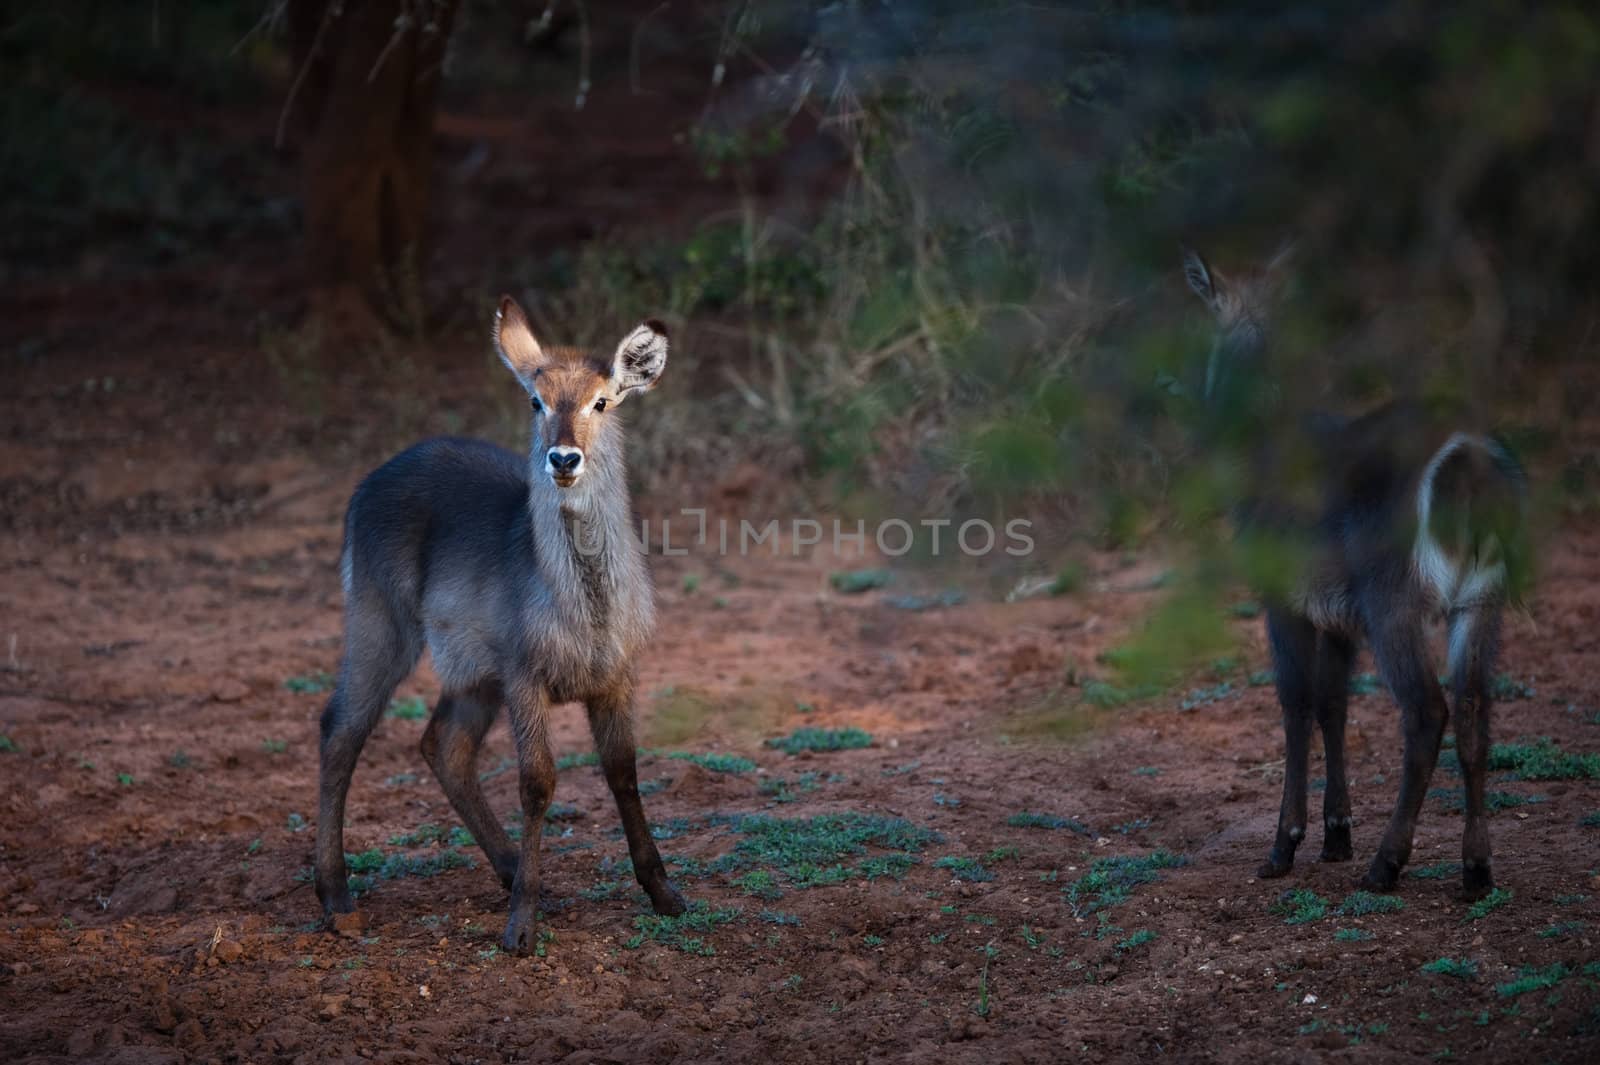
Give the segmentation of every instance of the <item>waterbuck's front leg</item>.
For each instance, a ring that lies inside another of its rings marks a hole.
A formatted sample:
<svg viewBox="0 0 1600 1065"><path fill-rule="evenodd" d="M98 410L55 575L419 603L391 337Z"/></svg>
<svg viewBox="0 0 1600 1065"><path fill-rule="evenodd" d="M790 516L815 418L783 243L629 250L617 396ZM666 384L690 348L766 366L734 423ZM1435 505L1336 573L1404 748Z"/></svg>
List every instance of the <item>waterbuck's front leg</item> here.
<svg viewBox="0 0 1600 1065"><path fill-rule="evenodd" d="M509 919L502 939L502 948L513 953L525 953L534 946L534 924L540 888L540 851L544 821L555 787L556 773L548 738L548 696L543 686L531 680L520 680L507 685L506 694L519 765L519 787L524 820L519 858L512 888Z"/></svg>
<svg viewBox="0 0 1600 1065"><path fill-rule="evenodd" d="M520 856L485 798L477 770L478 755L484 736L494 721L503 697L497 685L484 685L470 691L442 695L422 738L421 751L456 811L484 852L506 889L513 887Z"/></svg>
<svg viewBox="0 0 1600 1065"><path fill-rule="evenodd" d="M657 914L676 915L686 911L687 903L668 878L645 815L637 784L636 751L632 728L633 708L633 681L631 677L603 695L586 701L588 717L605 777L617 805L638 882L648 895Z"/></svg>
<svg viewBox="0 0 1600 1065"><path fill-rule="evenodd" d="M1313 727L1313 700L1317 631L1308 620L1295 614L1276 609L1269 612L1267 626L1278 696L1281 705L1285 740L1284 786L1277 829L1272 850L1256 874L1263 878L1283 877L1292 869L1296 850L1305 837L1307 814L1307 776L1310 738Z"/></svg>

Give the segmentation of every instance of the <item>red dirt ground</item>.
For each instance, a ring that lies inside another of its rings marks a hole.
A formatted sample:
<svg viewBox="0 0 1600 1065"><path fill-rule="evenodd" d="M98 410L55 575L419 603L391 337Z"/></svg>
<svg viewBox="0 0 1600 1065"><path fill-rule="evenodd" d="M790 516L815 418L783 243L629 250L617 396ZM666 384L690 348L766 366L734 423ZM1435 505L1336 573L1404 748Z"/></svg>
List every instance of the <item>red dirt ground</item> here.
<svg viewBox="0 0 1600 1065"><path fill-rule="evenodd" d="M336 558L342 504L360 473L413 428L347 380L330 380L336 415L262 429L282 403L272 376L247 353L89 349L24 366L12 380L0 477L0 730L15 747L0 754L0 1051L6 1061L707 1061L1384 1060L1426 1055L1488 1061L1595 1061L1600 1039L1594 936L1600 932L1600 829L1580 825L1600 804L1596 782L1495 782L1495 789L1544 800L1498 812L1492 823L1497 875L1513 901L1476 921L1455 897L1455 878L1403 880L1400 912L1290 924L1274 905L1285 888L1311 888L1336 905L1352 891L1397 792L1397 713L1383 692L1356 697L1351 717L1358 862L1318 865L1315 828L1306 859L1286 882L1251 879L1273 833L1281 755L1272 690L1243 680L1264 661L1258 621L1237 622L1247 650L1225 697L1184 712L1179 691L1121 710L1089 711L1072 685L1153 601L1157 562L1099 558L1082 594L1006 604L974 592L968 605L913 613L828 588L834 558L656 558L661 632L642 664L642 733L655 746L748 755L760 770L732 775L653 755L641 767L667 856L710 861L742 838L718 814L801 818L848 810L903 819L941 834L905 875L749 896L727 872L677 876L689 897L742 913L704 936L712 955L634 938L643 896L630 885L597 891L626 853L605 785L590 767L563 771L557 799L576 808L548 843L547 888L557 899L542 957L510 958L495 950L508 899L481 861L428 878L382 879L359 901L366 925L345 936L316 930L317 900L299 875L311 859L319 695L287 691L285 681L334 668L341 633ZM1550 736L1571 752L1600 749L1600 528L1568 527L1553 546L1530 618L1512 620L1502 667L1537 693L1497 709L1497 740ZM368 746L352 792L349 848L429 855L388 841L421 825L457 823L417 751L422 721L388 718ZM1188 859L1101 914L1076 915L1065 889L1105 855L1147 855L1161 847ZM790 757L761 743L804 725L867 729L871 748ZM1421 822L1413 870L1457 858L1461 818L1431 798ZM1571 970L1554 986L1513 997L1502 988L1528 966ZM566 707L556 726L560 754L588 750L581 712ZM1079 819L1090 833L1007 826L1023 810ZM969 884L934 862L944 856L978 857L995 878ZM1440 957L1476 960L1472 980L1422 971ZM481 390L488 361L476 352L451 372ZM513 773L487 783L496 809L515 808ZM482 768L494 771L510 751L503 724L492 735ZM401 694L435 693L425 669ZM414 428L437 432L444 414L429 410Z"/></svg>

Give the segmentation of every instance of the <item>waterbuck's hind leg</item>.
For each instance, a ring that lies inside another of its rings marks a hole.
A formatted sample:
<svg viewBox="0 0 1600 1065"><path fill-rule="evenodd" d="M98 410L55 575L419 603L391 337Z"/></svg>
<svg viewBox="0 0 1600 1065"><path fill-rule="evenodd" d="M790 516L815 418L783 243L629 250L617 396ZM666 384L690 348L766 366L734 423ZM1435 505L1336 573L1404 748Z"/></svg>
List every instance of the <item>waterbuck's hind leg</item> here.
<svg viewBox="0 0 1600 1065"><path fill-rule="evenodd" d="M1354 642L1341 634L1324 631L1318 636L1314 702L1316 715L1323 737L1326 767L1326 787L1323 806L1324 841L1320 859L1325 862L1349 861L1353 856L1351 804L1348 787L1348 771L1346 761L1346 729L1349 683L1355 652Z"/></svg>
<svg viewBox="0 0 1600 1065"><path fill-rule="evenodd" d="M1267 625L1277 691L1281 707L1285 739L1285 764L1283 792L1277 829L1272 850L1257 872L1258 877L1269 879L1284 876L1292 869L1296 850L1305 836L1307 813L1307 767L1313 719L1312 703L1317 631L1307 619L1286 611L1275 609L1268 613Z"/></svg>
<svg viewBox="0 0 1600 1065"><path fill-rule="evenodd" d="M347 623L345 655L336 687L321 717L318 816L314 884L325 915L352 912L355 908L348 889L343 837L345 806L352 775L363 747L398 684L405 678L420 655L420 642L386 616L377 613L360 623Z"/></svg>
<svg viewBox="0 0 1600 1065"><path fill-rule="evenodd" d="M548 697L542 687L529 681L521 681L508 686L506 694L512 729L515 738L519 772L519 789L524 820L518 863L511 890L510 911L502 942L502 948L511 953L528 953L535 945L535 923L541 883L540 852L544 819L552 798L556 781L556 772L548 737Z"/></svg>
<svg viewBox="0 0 1600 1065"><path fill-rule="evenodd" d="M1392 891L1411 852L1416 823L1438 755L1449 710L1428 658L1421 620L1402 609L1376 611L1367 624L1378 671L1400 706L1404 741L1402 781L1396 806L1371 865L1360 885L1370 891Z"/></svg>
<svg viewBox="0 0 1600 1065"><path fill-rule="evenodd" d="M606 780L615 800L629 848L632 864L638 881L649 897L656 914L677 915L686 911L687 903L669 879L648 825L637 784L636 750L632 730L632 682L624 688L587 702L588 717Z"/></svg>
<svg viewBox="0 0 1600 1065"><path fill-rule="evenodd" d="M1448 673L1453 697L1454 725L1465 793L1465 822L1462 851L1463 863L1462 895L1469 900L1479 899L1494 889L1485 797L1485 785L1490 742L1491 678L1497 653L1501 618L1498 608L1461 611L1450 618Z"/></svg>
<svg viewBox="0 0 1600 1065"><path fill-rule="evenodd" d="M505 888L512 889L518 865L518 851L488 805L477 771L478 755L485 735L494 722L503 698L498 685L488 684L469 691L442 695L421 740L422 753L456 812L483 851Z"/></svg>

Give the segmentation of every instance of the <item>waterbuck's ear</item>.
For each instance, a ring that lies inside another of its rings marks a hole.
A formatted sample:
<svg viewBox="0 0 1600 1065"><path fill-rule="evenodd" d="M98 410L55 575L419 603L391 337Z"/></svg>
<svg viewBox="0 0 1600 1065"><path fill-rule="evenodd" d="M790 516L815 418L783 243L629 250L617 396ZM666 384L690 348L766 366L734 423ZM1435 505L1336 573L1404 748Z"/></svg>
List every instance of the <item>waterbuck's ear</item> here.
<svg viewBox="0 0 1600 1065"><path fill-rule="evenodd" d="M655 385L665 367L668 353L668 338L666 326L658 320L650 319L638 326L623 339L615 353L611 374L612 384L618 400L633 392L647 391Z"/></svg>
<svg viewBox="0 0 1600 1065"><path fill-rule="evenodd" d="M511 296L503 295L500 299L494 321L494 342L497 353L505 364L527 388L531 389L534 375L546 363L546 358L530 327L525 313Z"/></svg>
<svg viewBox="0 0 1600 1065"><path fill-rule="evenodd" d="M1215 275L1199 252L1186 247L1183 252L1184 273L1190 287L1213 311L1219 310L1221 303L1220 291L1222 286L1220 275Z"/></svg>

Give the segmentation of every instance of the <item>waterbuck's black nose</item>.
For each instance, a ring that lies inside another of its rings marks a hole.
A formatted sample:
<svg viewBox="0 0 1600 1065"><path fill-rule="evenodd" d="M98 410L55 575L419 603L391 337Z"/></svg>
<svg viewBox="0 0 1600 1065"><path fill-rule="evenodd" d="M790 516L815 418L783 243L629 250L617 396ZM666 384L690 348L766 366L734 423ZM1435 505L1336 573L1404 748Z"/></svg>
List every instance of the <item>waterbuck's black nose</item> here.
<svg viewBox="0 0 1600 1065"><path fill-rule="evenodd" d="M548 453L548 459L552 472L559 475L569 475L577 472L578 468L582 461L582 452L575 448L552 448Z"/></svg>

